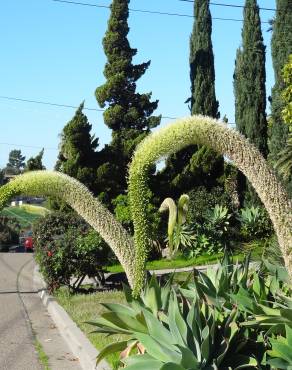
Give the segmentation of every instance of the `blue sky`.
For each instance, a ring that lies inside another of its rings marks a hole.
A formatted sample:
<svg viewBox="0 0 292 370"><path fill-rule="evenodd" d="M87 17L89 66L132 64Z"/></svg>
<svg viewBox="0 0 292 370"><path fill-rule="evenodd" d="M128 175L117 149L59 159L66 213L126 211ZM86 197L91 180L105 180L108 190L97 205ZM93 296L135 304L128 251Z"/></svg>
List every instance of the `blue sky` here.
<svg viewBox="0 0 292 370"><path fill-rule="evenodd" d="M103 69L106 60L102 48L102 39L107 27L109 9L84 7L58 3L51 0L11 0L0 3L0 41L1 45L0 76L1 83L0 96L15 97L77 106L84 98L86 107L98 108L94 95L95 88L104 82ZM153 99L159 99L159 107L157 112L165 116L178 117L188 115L188 109L184 102L190 96L189 65L189 38L194 20L190 18L140 13L130 13L129 22L130 28L129 39L132 47L139 49L133 62L139 63L151 59L151 66L138 83L138 92L153 92ZM48 169L53 168L58 153L59 135L64 125L70 120L74 113L74 109L37 105L0 99L0 126L1 130L0 147L0 167L4 167L7 162L9 150L20 149L27 158L37 154L41 147L45 147L44 162ZM213 20L213 44L215 59L216 81L216 91L220 106L221 117L226 114L230 122L234 122L234 101L232 80L236 50L241 42L241 22ZM187 14L193 14L193 4L176 0L131 0L130 7L136 9L144 9ZM101 147L110 140L110 133L103 122L102 113L94 111L85 111L93 127L92 131L100 140ZM267 53L267 95L269 95L274 79L271 60L270 40L271 36L266 23L262 27ZM242 19L242 9L214 6L210 6L213 17ZM275 8L275 0L258 0L259 6ZM261 11L261 20L266 21L274 16L273 12ZM221 3L243 5L245 0L221 0ZM89 0L83 1L103 5L110 5L110 0ZM162 126L170 121L163 119Z"/></svg>

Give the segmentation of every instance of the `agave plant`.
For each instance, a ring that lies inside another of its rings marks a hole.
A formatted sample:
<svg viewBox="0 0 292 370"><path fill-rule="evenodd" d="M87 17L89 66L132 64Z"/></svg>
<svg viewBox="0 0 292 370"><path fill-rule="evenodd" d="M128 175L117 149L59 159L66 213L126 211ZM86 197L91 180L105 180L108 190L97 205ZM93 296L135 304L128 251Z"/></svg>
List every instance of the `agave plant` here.
<svg viewBox="0 0 292 370"><path fill-rule="evenodd" d="M272 349L267 352L268 356L268 360L265 362L268 364L274 369L279 369L292 370L292 351L291 353L292 345L292 328L286 325L285 326L285 337L279 336L275 338L270 339Z"/></svg>
<svg viewBox="0 0 292 370"><path fill-rule="evenodd" d="M121 352L120 360L127 369L137 370L144 369L170 370L225 369L256 368L263 352L259 343L258 350L258 360L249 345L249 340L245 335L245 330L239 327L236 322L238 312L235 307L230 314L223 316L218 315L215 309L196 297L190 302L183 296L180 304L175 292L171 287L169 281L164 287L160 288L154 276L140 298L134 299L126 288L125 293L129 306L117 304L102 304L110 311L105 313L92 324L96 327L95 332L113 334L128 334L130 339L111 344L102 350L97 359L98 364L104 357L114 352Z"/></svg>
<svg viewBox="0 0 292 370"><path fill-rule="evenodd" d="M231 299L231 294L236 294L241 289L248 289L250 274L249 276L250 258L249 256L246 257L243 263L234 264L229 254L225 251L223 259L217 268L210 268L205 272L194 270L195 274L193 283L184 283L180 289L183 295L189 298L194 299L197 295L207 303L213 305L221 310L223 306L231 310L235 303Z"/></svg>

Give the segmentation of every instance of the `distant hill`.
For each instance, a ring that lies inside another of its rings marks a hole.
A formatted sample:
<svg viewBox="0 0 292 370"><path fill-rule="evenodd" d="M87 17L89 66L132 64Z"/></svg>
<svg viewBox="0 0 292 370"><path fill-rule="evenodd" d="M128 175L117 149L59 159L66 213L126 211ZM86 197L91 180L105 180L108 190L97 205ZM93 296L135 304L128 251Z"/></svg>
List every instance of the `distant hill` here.
<svg viewBox="0 0 292 370"><path fill-rule="evenodd" d="M4 208L0 213L0 215L4 215L8 217L12 217L17 219L21 226L21 227L26 229L31 227L33 223L33 222L49 213L50 211L44 207L26 204L24 204L20 206L8 207Z"/></svg>

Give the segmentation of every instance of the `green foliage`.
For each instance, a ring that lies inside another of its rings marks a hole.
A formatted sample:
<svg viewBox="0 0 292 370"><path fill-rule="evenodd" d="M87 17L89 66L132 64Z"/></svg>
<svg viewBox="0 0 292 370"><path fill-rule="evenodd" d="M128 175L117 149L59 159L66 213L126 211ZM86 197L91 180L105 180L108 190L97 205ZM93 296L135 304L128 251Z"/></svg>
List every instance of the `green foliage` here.
<svg viewBox="0 0 292 370"><path fill-rule="evenodd" d="M280 152L282 152L285 148L288 135L288 126L283 121L282 112L284 108L284 102L282 96L283 91L285 88L282 72L284 66L287 62L292 49L292 0L276 0L277 10L273 22L273 32L271 45L272 49L272 55L275 78L275 84L272 90L272 103L271 105L272 121L270 132L269 148L270 152L269 157L272 163L276 163L279 158Z"/></svg>
<svg viewBox="0 0 292 370"><path fill-rule="evenodd" d="M222 252L225 248L229 246L230 232L230 222L231 214L227 208L216 204L215 207L210 209L204 210L202 216L202 221L192 226L192 239L187 248L183 250L185 256L192 258L204 254L211 255Z"/></svg>
<svg viewBox="0 0 292 370"><path fill-rule="evenodd" d="M176 224L174 230L173 237L173 241L174 251L182 250L183 251L189 250L192 246L193 245L196 238L195 232L190 226L185 224L178 226L180 225Z"/></svg>
<svg viewBox="0 0 292 370"><path fill-rule="evenodd" d="M151 102L151 93L145 93L141 94L136 92L136 83L144 74L150 65L150 61L136 65L132 65L132 59L137 53L136 49L131 48L127 36L129 31L128 20L129 11L128 8L129 0L113 0L111 6L111 14L108 23L108 27L103 41L103 45L107 60L104 71L106 82L96 89L96 98L101 108L106 108L103 116L105 124L113 131L112 142L100 152L101 165L97 172L97 182L100 192L106 191L112 199L125 192L127 186L126 179L127 167L133 152L137 144L149 133L150 129L157 126L160 122L160 117L151 116L158 106L158 101Z"/></svg>
<svg viewBox="0 0 292 370"><path fill-rule="evenodd" d="M237 129L255 145L260 151L265 158L268 153L267 140L266 98L266 89L265 84L266 80L265 63L265 48L261 28L261 23L258 4L256 0L246 0L244 10L244 22L242 32L242 45L237 51L235 64L234 79L235 109L235 120ZM238 173L239 180L238 180L241 203L246 199L251 199L253 204L258 203L257 197L252 187L241 173Z"/></svg>
<svg viewBox="0 0 292 370"><path fill-rule="evenodd" d="M210 226L209 227L215 232L217 236L221 239L226 235L229 228L230 221L231 215L229 212L228 208L220 205L214 205L216 206L212 209L207 211L205 216Z"/></svg>
<svg viewBox="0 0 292 370"><path fill-rule="evenodd" d="M190 103L191 115L199 114L215 118L219 118L218 108L219 104L216 99L215 88L215 74L213 49L211 36L212 30L212 20L209 8L209 0L198 0L194 2L194 21L193 30L190 39L190 66L191 96L186 102ZM171 195L174 198L178 198L179 194L186 193L200 186L204 186L211 188L218 185L219 179L223 175L224 162L222 156L214 153L209 147L192 145L170 156L166 162L166 167L162 174L162 179L166 190L165 194Z"/></svg>
<svg viewBox="0 0 292 370"><path fill-rule="evenodd" d="M10 151L9 156L8 162L6 166L6 172L10 174L20 174L23 169L25 165L25 155L24 157L21 153L21 150L17 150L15 149Z"/></svg>
<svg viewBox="0 0 292 370"><path fill-rule="evenodd" d="M251 240L257 238L259 238L270 235L272 232L272 228L271 223L267 214L265 210L261 208L251 206L253 207L248 207L242 208L239 212L238 217L237 217L240 223L240 232L242 236L243 236L245 240Z"/></svg>
<svg viewBox="0 0 292 370"><path fill-rule="evenodd" d="M283 79L285 84L285 88L282 93L282 96L285 106L282 112L283 118L286 124L288 124L291 128L292 130L292 54L291 55L290 53L288 62L285 65L283 69Z"/></svg>
<svg viewBox="0 0 292 370"><path fill-rule="evenodd" d="M42 162L44 151L44 149L42 149L37 156L29 158L26 164L25 163L24 171L45 170L45 167Z"/></svg>
<svg viewBox="0 0 292 370"><path fill-rule="evenodd" d="M270 341L272 348L267 354L272 358L266 362L274 368L280 369L291 370L292 368L292 356L291 352L292 344L292 328L285 324L285 337L279 336L275 339L271 338Z"/></svg>
<svg viewBox="0 0 292 370"><path fill-rule="evenodd" d="M283 77L285 84L285 89L283 90L282 97L285 105L282 114L284 121L288 125L289 129L289 134L287 138L286 147L279 154L279 159L276 164L276 167L285 180L289 180L291 176L292 172L292 77L291 79L292 71L292 54L289 57L289 62L284 66L283 73Z"/></svg>
<svg viewBox="0 0 292 370"><path fill-rule="evenodd" d="M265 244L264 244L262 257L263 259L268 261L272 264L280 266L285 266L285 265L281 251L279 245L276 235L272 235L271 237L265 240Z"/></svg>
<svg viewBox="0 0 292 370"><path fill-rule="evenodd" d="M61 134L61 139L60 150L56 167L57 170L66 174L78 180L88 187L91 191L95 190L95 178L97 154L95 151L98 145L98 139L90 134L92 127L83 111L84 107L84 103L81 103L74 116L64 127Z"/></svg>
<svg viewBox="0 0 292 370"><path fill-rule="evenodd" d="M1 251L7 251L9 245L16 244L18 243L19 234L20 230L21 227L16 218L13 218L5 216L0 216L0 247Z"/></svg>
<svg viewBox="0 0 292 370"><path fill-rule="evenodd" d="M57 212L49 215L40 220L34 225L33 230L34 245L36 254L36 259L40 265L40 269L48 285L49 290L54 290L62 285L66 285L75 290L75 286L71 281L73 277L79 279L86 275L91 276L96 276L103 265L110 263L111 256L110 249L96 232L89 228L87 224L73 213L65 213Z"/></svg>
<svg viewBox="0 0 292 370"><path fill-rule="evenodd" d="M133 232L133 230L131 214L130 208L128 200L128 196L123 194L121 194L111 201L114 207L114 212L117 220L122 223L123 226L130 231Z"/></svg>
<svg viewBox="0 0 292 370"><path fill-rule="evenodd" d="M189 223L195 224L199 224L203 223L205 219L204 216L207 210L214 208L217 205L224 207L230 207L230 200L228 195L221 187L216 187L209 191L209 190L203 187L198 188L188 193L190 199L188 216L187 219Z"/></svg>
<svg viewBox="0 0 292 370"><path fill-rule="evenodd" d="M130 234L134 234L133 222L131 214L131 211L129 203L129 199L128 195L120 194L119 196L112 200L112 204L114 207L114 211L116 218L125 228ZM153 203L153 194L149 190L149 197L150 201L148 205L146 210L149 221L150 227L150 237L153 242L158 240L161 238L160 235L161 221L156 207Z"/></svg>
<svg viewBox="0 0 292 370"><path fill-rule="evenodd" d="M130 369L152 368L157 370L170 369L188 370L207 369L238 369L242 368L267 370L272 368L287 369L290 360L292 316L291 286L287 285L289 279L285 269L268 263L259 270L251 268L248 256L242 264L233 265L229 255L226 253L218 268L211 268L205 273L196 271L193 284L187 281L175 289L171 285L171 280L161 287L154 275L146 285L139 298L134 298L128 288L123 288L128 305L112 304L103 304L107 311L90 324L95 326L96 333L127 334L128 338L106 346L100 353L97 359L97 363L111 353L120 352L121 366Z"/></svg>
<svg viewBox="0 0 292 370"><path fill-rule="evenodd" d="M291 177L292 167L292 132L290 132L287 141L285 149L281 151L279 155L280 157L276 164L276 168L283 177L286 181L287 180Z"/></svg>
<svg viewBox="0 0 292 370"><path fill-rule="evenodd" d="M235 66L234 81L235 103L235 119L238 130L253 142L264 156L267 157L267 138L266 103L266 94L265 83L266 79L265 66L265 48L261 28L261 24L258 5L256 0L246 0L244 11L244 22L242 32L242 46L237 52L237 56Z"/></svg>
<svg viewBox="0 0 292 370"><path fill-rule="evenodd" d="M192 34L190 40L190 61L191 95L190 104L191 102L191 114L201 114L216 118L219 118L218 105L215 94L215 75L213 49L211 37L212 29L212 20L209 8L209 0L199 0L194 3L194 13L195 19Z"/></svg>

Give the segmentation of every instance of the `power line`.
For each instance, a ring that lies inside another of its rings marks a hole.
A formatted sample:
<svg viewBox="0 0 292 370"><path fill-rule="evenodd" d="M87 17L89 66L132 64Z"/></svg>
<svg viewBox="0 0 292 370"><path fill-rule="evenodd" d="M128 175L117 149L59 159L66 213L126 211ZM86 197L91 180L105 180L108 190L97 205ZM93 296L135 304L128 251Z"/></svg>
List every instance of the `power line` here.
<svg viewBox="0 0 292 370"><path fill-rule="evenodd" d="M129 8L129 12L137 12L142 13L155 14L169 16L185 17L194 19L194 15L178 13L163 12L159 11L155 11L143 9L137 9ZM73 5L90 7L101 8L110 9L110 6L94 4L90 3L79 2L67 0L50 0L55 2ZM229 18L216 17L212 17L213 20L228 21L239 22L243 22L243 19ZM269 24L268 20L260 22L264 24ZM189 2L194 2L191 0L189 0ZM181 1L185 1L183 0L178 0Z"/></svg>
<svg viewBox="0 0 292 370"><path fill-rule="evenodd" d="M67 108L78 109L78 107L76 106L58 103L49 102L45 101L34 100L21 98L16 97L0 96L0 99L7 100L22 102L27 103L43 105L54 106L60 108ZM102 109L94 108L84 107L84 110L93 111L103 112L106 110ZM165 116L161 116L162 119L170 119L172 120L177 118L178 117Z"/></svg>
<svg viewBox="0 0 292 370"><path fill-rule="evenodd" d="M42 101L25 99L21 98L4 96L0 96L0 99L4 99L9 100L23 102L37 104L53 106L60 107L77 109L78 107L76 106L64 104L55 103ZM105 110L101 109L84 107L84 110L93 111L97 111L102 112Z"/></svg>
<svg viewBox="0 0 292 370"><path fill-rule="evenodd" d="M12 143L0 142L0 145L4 145L17 147L32 148L36 149L53 150L60 150L57 148L47 147L39 146L35 146L20 144Z"/></svg>
<svg viewBox="0 0 292 370"><path fill-rule="evenodd" d="M244 8L247 7L243 5L229 4L220 3L210 2L210 5L217 6L227 7L238 8ZM274 8L269 8L259 7L260 10L271 11L281 11ZM194 3L194 0L179 0L177 1L185 2ZM252 8L254 8L251 6L246 6Z"/></svg>

